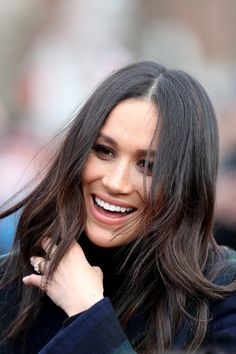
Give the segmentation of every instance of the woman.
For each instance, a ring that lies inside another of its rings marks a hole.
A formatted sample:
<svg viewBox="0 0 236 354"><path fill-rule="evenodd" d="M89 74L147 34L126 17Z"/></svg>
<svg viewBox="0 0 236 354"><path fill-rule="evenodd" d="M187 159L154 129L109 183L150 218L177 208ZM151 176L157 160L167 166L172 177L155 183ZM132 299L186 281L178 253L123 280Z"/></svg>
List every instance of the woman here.
<svg viewBox="0 0 236 354"><path fill-rule="evenodd" d="M111 75L96 90L75 118L56 157L44 178L31 194L13 208L3 213L2 217L23 208L11 254L2 265L1 306L3 336L2 353L76 353L160 353L173 349L182 349L189 352L208 346L218 347L230 352L236 345L236 258L234 253L216 245L212 233L218 154L217 126L214 111L207 95L199 83L184 72L167 69L153 62L140 62L121 69Z"/></svg>

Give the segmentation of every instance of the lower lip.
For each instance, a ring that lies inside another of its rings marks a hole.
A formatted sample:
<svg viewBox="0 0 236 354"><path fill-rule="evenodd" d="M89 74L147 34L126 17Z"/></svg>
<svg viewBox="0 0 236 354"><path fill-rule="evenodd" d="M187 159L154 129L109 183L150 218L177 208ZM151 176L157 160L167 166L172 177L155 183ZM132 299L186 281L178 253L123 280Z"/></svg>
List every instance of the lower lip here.
<svg viewBox="0 0 236 354"><path fill-rule="evenodd" d="M117 225L121 224L125 222L130 218L133 213L120 216L116 216L114 213L110 215L107 215L103 214L102 209L101 210L97 207L96 206L92 197L90 199L90 204L92 213L95 219L100 222L105 224L112 225Z"/></svg>

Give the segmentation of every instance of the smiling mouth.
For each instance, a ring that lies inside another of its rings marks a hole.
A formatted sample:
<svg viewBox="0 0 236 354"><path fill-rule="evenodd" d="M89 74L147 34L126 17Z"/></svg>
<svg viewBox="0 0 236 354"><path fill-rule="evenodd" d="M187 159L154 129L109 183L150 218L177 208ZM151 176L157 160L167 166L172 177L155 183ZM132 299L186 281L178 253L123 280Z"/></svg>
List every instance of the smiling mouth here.
<svg viewBox="0 0 236 354"><path fill-rule="evenodd" d="M92 195L92 197L95 207L101 212L108 215L112 216L120 217L128 215L132 213L137 210L136 208L132 208L132 207L127 208L122 206L117 205L108 203L94 195Z"/></svg>

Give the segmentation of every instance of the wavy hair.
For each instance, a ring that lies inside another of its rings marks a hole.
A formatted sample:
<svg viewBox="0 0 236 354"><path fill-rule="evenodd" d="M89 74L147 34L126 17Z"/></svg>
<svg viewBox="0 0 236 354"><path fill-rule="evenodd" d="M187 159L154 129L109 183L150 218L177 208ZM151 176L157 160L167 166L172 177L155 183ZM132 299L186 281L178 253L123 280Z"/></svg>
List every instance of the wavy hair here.
<svg viewBox="0 0 236 354"><path fill-rule="evenodd" d="M123 267L127 269L127 278L120 292L120 300L116 305L124 329L136 313L145 305L150 314L148 334L136 348L139 353L163 352L171 347L174 338L187 318L190 323L192 331L186 344L186 350L195 350L199 348L206 334L208 322L208 300L223 298L235 285L220 287L213 282L221 270L223 254L215 242L212 233L218 158L218 136L216 119L213 107L205 91L199 83L185 72L167 69L163 66L153 62L138 62L123 68L113 73L100 85L86 102L69 127L65 138L44 178L34 190L18 204L1 214L4 217L22 208L21 214L11 254L7 259L6 270L1 282L2 288L21 281L22 277L32 272L29 259L32 255L43 255L41 246L43 239L50 236L52 241L51 246L58 245L49 273L49 277L55 271L61 259L73 240L78 240L84 230L85 218L84 202L81 187L81 175L89 153L96 141L97 136L110 112L120 101L131 98L146 98L155 103L158 111L158 125L152 141L159 141L154 163L151 188L148 194L142 223L137 232L137 238L130 246ZM21 304L18 314L8 329L6 338L12 339L28 328L38 315L41 293L37 288L20 287L19 293Z"/></svg>

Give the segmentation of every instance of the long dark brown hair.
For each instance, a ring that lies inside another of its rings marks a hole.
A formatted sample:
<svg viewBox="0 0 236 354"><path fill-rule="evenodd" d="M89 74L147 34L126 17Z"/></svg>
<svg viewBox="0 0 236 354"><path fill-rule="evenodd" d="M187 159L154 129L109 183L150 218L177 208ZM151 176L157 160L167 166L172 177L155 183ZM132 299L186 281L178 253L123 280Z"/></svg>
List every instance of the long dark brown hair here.
<svg viewBox="0 0 236 354"><path fill-rule="evenodd" d="M68 128L68 132L56 156L42 181L24 200L1 214L2 218L22 208L21 214L11 254L7 260L1 286L5 287L15 282L22 283L22 277L32 272L29 260L30 256L42 254L42 240L47 237L51 237L51 246L58 245L50 271L52 275L71 242L79 239L84 230L85 218L84 202L81 187L81 174L90 151L95 143L97 136L109 113L120 101L131 98L148 98L158 106L158 125L152 141L158 140L158 147L154 162L151 189L147 196L147 201L142 224L138 229L136 241L131 244L124 267L128 264L127 277L117 309L121 322L124 327L143 305L147 306L150 314L148 334L136 350L140 352L156 352L161 353L171 347L173 339L181 327L185 318L189 320L192 329L185 350L194 350L200 347L206 334L208 322L208 302L212 299L220 299L235 287L235 285L220 287L213 283L223 264L223 251L216 245L212 233L218 158L218 136L216 119L213 107L205 91L197 81L183 71L170 70L153 62L140 62L125 67L115 72L100 85L87 101ZM20 292L21 305L17 316L8 329L7 338L12 339L28 328L38 315L41 293L37 288L21 287Z"/></svg>

